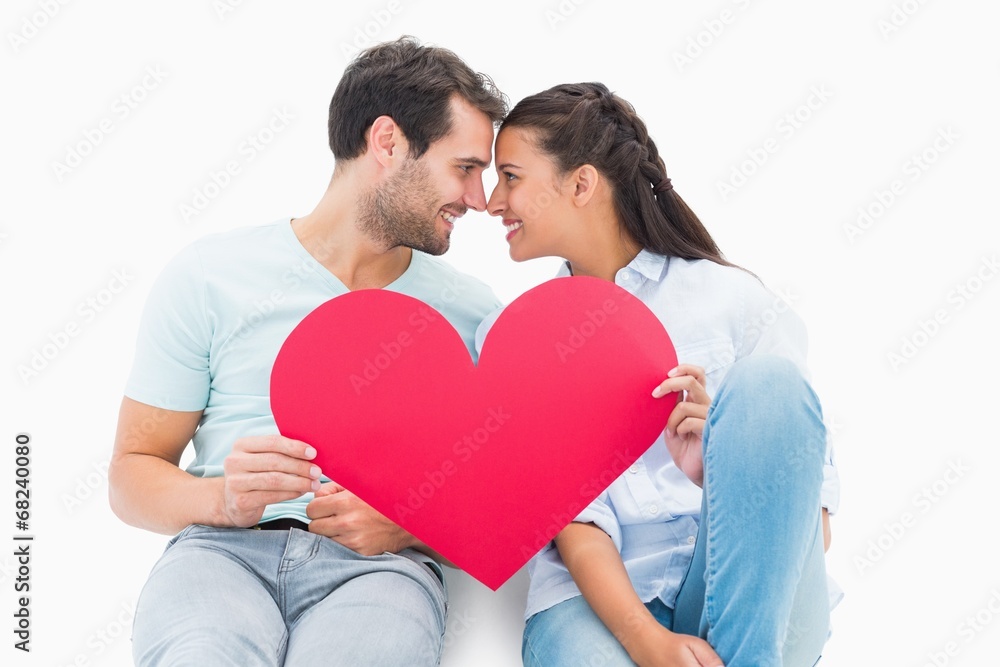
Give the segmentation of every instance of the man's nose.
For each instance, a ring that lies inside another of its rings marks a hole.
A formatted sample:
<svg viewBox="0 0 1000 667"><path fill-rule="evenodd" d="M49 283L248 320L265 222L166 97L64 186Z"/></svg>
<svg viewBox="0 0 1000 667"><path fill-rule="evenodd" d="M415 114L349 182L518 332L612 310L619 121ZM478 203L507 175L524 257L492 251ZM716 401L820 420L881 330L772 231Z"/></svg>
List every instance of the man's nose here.
<svg viewBox="0 0 1000 667"><path fill-rule="evenodd" d="M465 194L464 201L467 206L477 211L482 212L486 210L487 204L484 188L481 179L475 179L472 189Z"/></svg>
<svg viewBox="0 0 1000 667"><path fill-rule="evenodd" d="M487 210L491 216L501 216L506 207L505 203L500 184L497 184L491 194L488 202L487 203Z"/></svg>

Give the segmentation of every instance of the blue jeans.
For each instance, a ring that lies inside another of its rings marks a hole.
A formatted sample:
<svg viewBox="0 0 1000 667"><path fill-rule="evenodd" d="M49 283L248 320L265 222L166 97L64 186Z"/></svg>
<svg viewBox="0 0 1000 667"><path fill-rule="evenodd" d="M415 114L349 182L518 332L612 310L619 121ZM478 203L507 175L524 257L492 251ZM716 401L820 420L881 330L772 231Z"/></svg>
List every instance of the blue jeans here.
<svg viewBox="0 0 1000 667"><path fill-rule="evenodd" d="M672 610L656 598L647 605L655 618L669 630L705 638L729 667L807 667L816 664L829 633L829 612L820 506L820 491L825 450L825 430L818 398L793 364L781 358L761 355L741 359L727 374L709 410L703 437L705 478L700 525L693 559ZM580 595L532 616L526 624L522 652L526 667L573 667L634 665L627 653Z"/></svg>
<svg viewBox="0 0 1000 667"><path fill-rule="evenodd" d="M139 599L133 629L133 655L136 665L239 667L288 665L361 666L419 666L439 664L445 627L446 597L442 582L426 564L393 553L366 558L326 537L299 530L253 530L191 525L173 539L152 571Z"/></svg>

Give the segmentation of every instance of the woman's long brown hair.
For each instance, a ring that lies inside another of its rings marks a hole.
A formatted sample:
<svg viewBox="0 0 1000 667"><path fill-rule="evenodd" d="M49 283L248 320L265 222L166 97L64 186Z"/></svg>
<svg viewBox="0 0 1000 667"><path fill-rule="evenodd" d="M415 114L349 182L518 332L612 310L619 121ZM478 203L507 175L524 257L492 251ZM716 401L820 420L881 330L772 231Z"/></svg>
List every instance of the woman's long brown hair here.
<svg viewBox="0 0 1000 667"><path fill-rule="evenodd" d="M645 125L631 104L614 94L601 82L559 85L521 100L503 121L501 128L522 128L534 135L540 149L553 159L562 175L587 163L597 169L613 186L615 209L624 231L642 247L658 254L688 259L704 259L728 266L734 266L724 258L716 243L700 220L669 184L665 166Z"/></svg>

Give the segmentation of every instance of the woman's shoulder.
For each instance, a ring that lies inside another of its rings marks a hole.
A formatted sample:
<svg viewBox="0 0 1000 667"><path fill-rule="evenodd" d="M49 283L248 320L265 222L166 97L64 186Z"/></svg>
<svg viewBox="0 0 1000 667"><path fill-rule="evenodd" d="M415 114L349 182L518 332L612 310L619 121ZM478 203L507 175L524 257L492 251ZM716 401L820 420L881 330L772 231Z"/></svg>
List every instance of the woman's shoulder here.
<svg viewBox="0 0 1000 667"><path fill-rule="evenodd" d="M722 264L711 260L703 259L685 259L677 257L668 257L667 262L667 276L670 272L681 273L690 278L723 283L746 285L755 284L763 286L758 277L749 271L738 266Z"/></svg>
<svg viewBox="0 0 1000 667"><path fill-rule="evenodd" d="M704 259L686 259L670 257L667 264L664 286L675 294L680 293L698 301L709 301L717 307L726 309L767 298L771 293L756 275L738 266L726 265Z"/></svg>

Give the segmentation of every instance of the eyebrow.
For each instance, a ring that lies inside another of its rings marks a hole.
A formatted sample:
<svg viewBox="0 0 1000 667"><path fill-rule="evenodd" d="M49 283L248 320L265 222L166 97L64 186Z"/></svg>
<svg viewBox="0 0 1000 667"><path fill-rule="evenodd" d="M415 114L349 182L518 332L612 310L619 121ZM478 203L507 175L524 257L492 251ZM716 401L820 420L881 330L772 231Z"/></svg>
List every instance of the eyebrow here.
<svg viewBox="0 0 1000 667"><path fill-rule="evenodd" d="M520 166L513 163L504 163L502 164L498 164L496 168L499 172L500 171L510 168L520 169Z"/></svg>
<svg viewBox="0 0 1000 667"><path fill-rule="evenodd" d="M459 158L454 161L457 163L466 164L470 164L484 169L489 166L489 161L485 161L477 157L466 157L464 158Z"/></svg>

